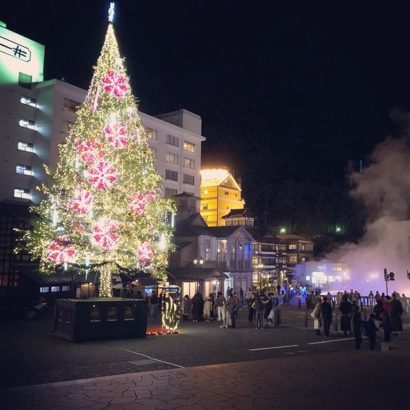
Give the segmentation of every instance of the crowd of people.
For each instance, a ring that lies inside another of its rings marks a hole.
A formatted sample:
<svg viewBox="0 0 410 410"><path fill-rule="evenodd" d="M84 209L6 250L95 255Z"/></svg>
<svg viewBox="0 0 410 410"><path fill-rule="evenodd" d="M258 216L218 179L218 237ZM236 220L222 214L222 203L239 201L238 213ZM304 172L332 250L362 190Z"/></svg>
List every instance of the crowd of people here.
<svg viewBox="0 0 410 410"><path fill-rule="evenodd" d="M189 295L185 295L181 304L181 311L183 320L188 320L191 316L194 323L202 320L209 321L219 321L221 324L221 328L236 328L236 321L239 309L243 303L243 290L239 296L231 289L229 287L225 296L220 292L208 294L210 295L204 299L198 291L190 300Z"/></svg>
<svg viewBox="0 0 410 410"><path fill-rule="evenodd" d="M284 301L284 295L278 296L273 292L253 291L250 289L244 293L241 288L238 293L234 292L232 288L228 288L225 296L222 292L212 293L207 297L203 298L199 291L191 298L186 294L182 300L181 307L182 319L187 320L192 317L193 322L206 321L220 321L220 328L235 328L237 324L237 316L240 308L247 308L249 324L257 329L270 326L275 327L279 325L280 321L279 303Z"/></svg>
<svg viewBox="0 0 410 410"><path fill-rule="evenodd" d="M322 296L319 288L309 293L296 293L299 301L303 299L305 303L307 312L311 310L310 316L312 317L315 333L327 337L333 332L337 335L340 331L346 336L354 336L356 349L361 349L362 336L368 337L370 349L375 350L377 333L382 334L384 342L390 342L392 332L403 332L402 315L409 312L409 298L395 292L390 296L377 292L370 292L368 296L362 297L358 291L338 292L335 296L328 293ZM247 309L249 325L257 329L269 327L277 327L281 321L279 304L287 305L293 295L278 289L274 291L245 291L234 292L232 288L228 288L225 295L220 292L210 294L204 298L199 291L191 298L187 295L182 298L181 305L181 316L185 321L190 319L194 322L205 321L218 321L221 328L236 328L238 312L241 308ZM161 310L161 296L154 292L149 299L149 309L152 317L156 318Z"/></svg>
<svg viewBox="0 0 410 410"><path fill-rule="evenodd" d="M334 297L329 293L324 296L312 293L306 298L306 306L308 310L314 305L311 315L313 319L315 332L318 336L323 331L325 337L329 337L332 323L333 323L333 329L336 333L340 330L346 336L354 336L355 340L355 348L360 350L363 335L367 336L371 350L375 349L378 330L382 330L384 342L390 342L392 332L403 332L402 317L403 313L408 313L408 300L404 295L400 296L398 292L393 292L392 296L371 292L366 299L367 303L363 303L363 299L359 293L352 290L350 293L346 292L340 292Z"/></svg>

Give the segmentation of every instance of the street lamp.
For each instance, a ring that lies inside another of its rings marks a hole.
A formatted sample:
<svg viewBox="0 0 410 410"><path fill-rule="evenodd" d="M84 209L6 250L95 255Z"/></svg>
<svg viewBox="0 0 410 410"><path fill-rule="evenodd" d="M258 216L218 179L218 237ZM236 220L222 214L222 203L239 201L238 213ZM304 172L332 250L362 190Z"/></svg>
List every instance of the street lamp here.
<svg viewBox="0 0 410 410"><path fill-rule="evenodd" d="M202 257L198 260L199 259L194 259L193 262L196 267L199 263L200 268L203 265L204 261ZM197 290L199 293L199 270L197 273L198 278L197 283Z"/></svg>
<svg viewBox="0 0 410 410"><path fill-rule="evenodd" d="M286 232L286 228L285 227L281 227L280 230L280 234L285 234Z"/></svg>

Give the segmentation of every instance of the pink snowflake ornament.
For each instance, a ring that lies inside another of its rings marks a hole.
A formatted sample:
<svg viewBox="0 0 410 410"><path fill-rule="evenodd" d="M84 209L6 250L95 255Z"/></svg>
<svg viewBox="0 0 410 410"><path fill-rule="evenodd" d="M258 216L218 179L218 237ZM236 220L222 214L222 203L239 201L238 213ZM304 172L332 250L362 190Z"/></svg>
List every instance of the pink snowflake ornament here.
<svg viewBox="0 0 410 410"><path fill-rule="evenodd" d="M49 246L47 250L47 255L48 259L57 264L71 263L75 261L76 251L73 247L66 244L68 240L68 237L61 237L56 240L52 242Z"/></svg>
<svg viewBox="0 0 410 410"><path fill-rule="evenodd" d="M85 215L90 213L92 209L93 203L93 195L91 191L85 190L81 188L77 188L74 193L74 198L72 202L72 208L74 212L78 215Z"/></svg>
<svg viewBox="0 0 410 410"><path fill-rule="evenodd" d="M151 192L147 192L143 193L141 192L137 192L131 196L130 207L132 214L137 217L143 215L149 203L155 201L155 197L153 193Z"/></svg>
<svg viewBox="0 0 410 410"><path fill-rule="evenodd" d="M93 164L98 161L103 159L106 153L101 148L101 143L96 140L87 140L83 141L78 141L76 145L77 151L82 161L86 162L88 164Z"/></svg>
<svg viewBox="0 0 410 410"><path fill-rule="evenodd" d="M128 86L126 76L114 70L110 70L101 79L103 86L104 91L113 97L118 98L123 98L128 90Z"/></svg>
<svg viewBox="0 0 410 410"><path fill-rule="evenodd" d="M108 190L113 184L117 179L117 169L112 166L108 161L99 161L93 165L93 167L88 170L88 176L87 181L99 190Z"/></svg>
<svg viewBox="0 0 410 410"><path fill-rule="evenodd" d="M117 232L119 228L118 224L114 221L110 219L103 219L98 223L92 227L92 239L95 245L101 248L106 250L115 247L118 243L120 237Z"/></svg>
<svg viewBox="0 0 410 410"><path fill-rule="evenodd" d="M104 135L107 140L112 147L117 149L121 149L127 147L128 145L129 138L127 134L126 127L120 124L107 124L104 128Z"/></svg>
<svg viewBox="0 0 410 410"><path fill-rule="evenodd" d="M142 267L147 267L151 262L154 255L151 243L149 242L145 242L141 244L140 244L137 249L136 254L138 261L139 265Z"/></svg>

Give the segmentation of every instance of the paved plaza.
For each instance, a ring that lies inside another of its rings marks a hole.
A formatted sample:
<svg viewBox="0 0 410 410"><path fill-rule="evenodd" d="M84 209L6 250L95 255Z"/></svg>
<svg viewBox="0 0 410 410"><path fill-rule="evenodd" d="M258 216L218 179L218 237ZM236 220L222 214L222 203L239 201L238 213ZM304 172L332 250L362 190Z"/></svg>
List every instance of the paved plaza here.
<svg viewBox="0 0 410 410"><path fill-rule="evenodd" d="M405 403L410 374L410 342L406 336L396 339L390 351L369 351L366 341L361 351L353 350L353 340L335 335L328 339L315 336L312 330L304 328L304 312L285 308L283 312L284 323L280 328L259 330L249 327L243 311L237 329L220 329L217 323L207 322L184 324L178 336L153 336L142 339L120 340L74 344L54 337L49 332L50 319L28 322L1 322L1 335L9 335L1 338L1 371L0 409L99 409L103 408L120 409L293 409L323 405L327 409L340 409L346 402L349 409L364 408L380 409Z"/></svg>

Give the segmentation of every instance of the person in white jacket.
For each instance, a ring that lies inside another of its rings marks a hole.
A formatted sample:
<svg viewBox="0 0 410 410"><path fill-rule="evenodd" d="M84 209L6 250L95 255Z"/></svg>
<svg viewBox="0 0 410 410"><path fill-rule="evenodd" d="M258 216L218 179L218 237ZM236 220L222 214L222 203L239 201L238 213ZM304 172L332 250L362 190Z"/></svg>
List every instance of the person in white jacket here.
<svg viewBox="0 0 410 410"><path fill-rule="evenodd" d="M314 320L314 327L316 335L320 335L321 321L321 299L319 298L314 309L311 314L311 316Z"/></svg>

